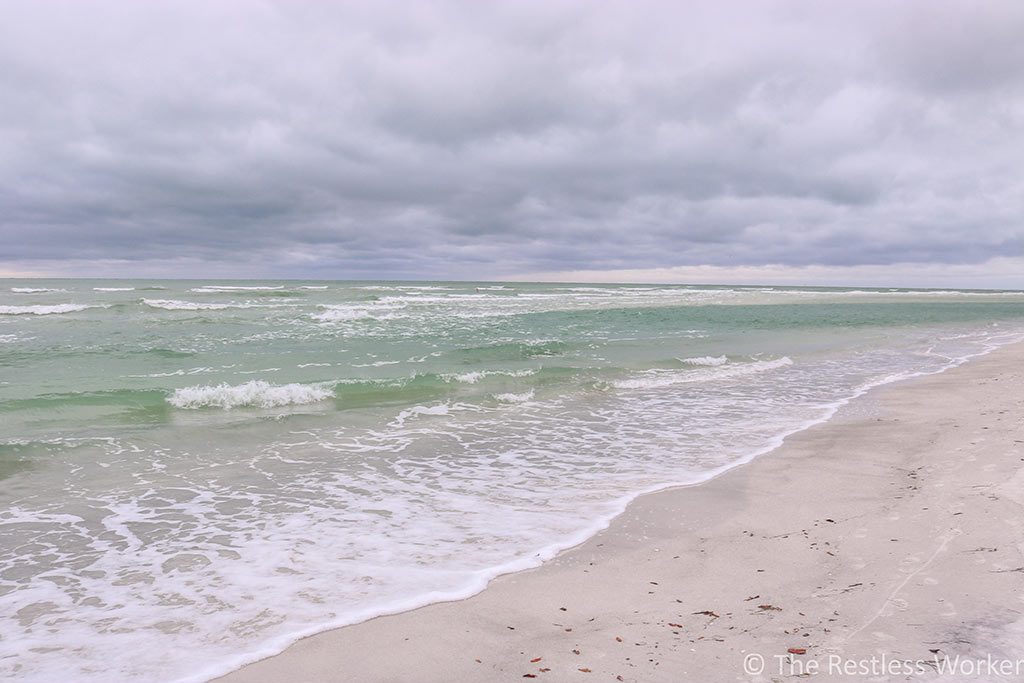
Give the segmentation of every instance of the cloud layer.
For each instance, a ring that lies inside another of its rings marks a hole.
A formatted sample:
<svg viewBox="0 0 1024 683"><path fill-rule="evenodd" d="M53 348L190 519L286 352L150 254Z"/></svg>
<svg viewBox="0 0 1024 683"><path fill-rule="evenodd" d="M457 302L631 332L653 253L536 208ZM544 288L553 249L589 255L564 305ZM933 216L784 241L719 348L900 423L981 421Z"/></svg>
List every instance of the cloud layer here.
<svg viewBox="0 0 1024 683"><path fill-rule="evenodd" d="M0 1L0 269L65 274L488 278L535 273L710 267L876 267L894 263L970 265L1024 253L1024 5L1017 2L800 3L538 3L107 2L32 3Z"/></svg>

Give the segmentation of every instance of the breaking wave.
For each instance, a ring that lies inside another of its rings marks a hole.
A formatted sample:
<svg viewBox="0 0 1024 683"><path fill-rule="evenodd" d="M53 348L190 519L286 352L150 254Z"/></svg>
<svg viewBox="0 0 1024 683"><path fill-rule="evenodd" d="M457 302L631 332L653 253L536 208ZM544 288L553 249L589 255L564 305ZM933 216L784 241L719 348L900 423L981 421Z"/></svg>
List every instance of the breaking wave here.
<svg viewBox="0 0 1024 683"><path fill-rule="evenodd" d="M373 306L363 305L339 305L323 306L324 312L312 315L314 319L321 322L340 322L367 319L383 320L395 317L394 312L406 307L404 304L378 304Z"/></svg>
<svg viewBox="0 0 1024 683"><path fill-rule="evenodd" d="M446 381L454 381L469 384L474 384L489 376L504 376L516 378L526 377L534 374L538 371L531 369L524 369L526 370L510 371L494 370L474 371L463 373L445 373L439 376Z"/></svg>
<svg viewBox="0 0 1024 683"><path fill-rule="evenodd" d="M148 306L166 310L189 310L193 311L202 310L223 310L231 308L248 308L253 306L249 304L235 304L215 303L193 302L177 300L142 299L142 302Z"/></svg>
<svg viewBox="0 0 1024 683"><path fill-rule="evenodd" d="M227 409L242 407L273 408L289 405L301 405L314 403L332 398L334 394L331 389L322 385L306 385L294 383L282 385L274 385L262 380L254 380L240 385L231 385L224 383L215 386L203 385L178 389L166 400L173 406L186 409L195 409L207 407L216 407Z"/></svg>
<svg viewBox="0 0 1024 683"><path fill-rule="evenodd" d="M710 356L683 358L676 359L681 362L689 365L700 366L718 366L726 364L729 361L725 355L716 357Z"/></svg>
<svg viewBox="0 0 1024 683"><path fill-rule="evenodd" d="M0 315L46 315L70 313L82 311L90 308L94 308L94 306L76 304L56 304L54 305L32 305L0 306Z"/></svg>
<svg viewBox="0 0 1024 683"><path fill-rule="evenodd" d="M13 287L9 290L14 293L23 293L21 294L34 293L59 292L66 292L66 289L46 288Z"/></svg>
<svg viewBox="0 0 1024 683"><path fill-rule="evenodd" d="M499 393L493 394L493 398L503 403L523 403L532 400L535 394L533 389L528 390L528 391L520 393Z"/></svg>

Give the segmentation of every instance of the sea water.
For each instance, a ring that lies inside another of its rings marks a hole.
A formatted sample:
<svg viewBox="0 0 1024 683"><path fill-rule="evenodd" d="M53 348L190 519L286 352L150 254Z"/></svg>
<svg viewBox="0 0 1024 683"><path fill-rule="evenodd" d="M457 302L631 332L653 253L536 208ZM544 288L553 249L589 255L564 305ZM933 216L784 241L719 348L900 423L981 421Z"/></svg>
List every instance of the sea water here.
<svg viewBox="0 0 1024 683"><path fill-rule="evenodd" d="M1024 294L1016 292L489 283L0 280L0 676L24 681L199 681L280 650L304 634L479 591L496 574L532 566L598 531L637 494L675 484L695 484L776 447L786 435L828 418L838 406L876 385L946 369L1024 336Z"/></svg>

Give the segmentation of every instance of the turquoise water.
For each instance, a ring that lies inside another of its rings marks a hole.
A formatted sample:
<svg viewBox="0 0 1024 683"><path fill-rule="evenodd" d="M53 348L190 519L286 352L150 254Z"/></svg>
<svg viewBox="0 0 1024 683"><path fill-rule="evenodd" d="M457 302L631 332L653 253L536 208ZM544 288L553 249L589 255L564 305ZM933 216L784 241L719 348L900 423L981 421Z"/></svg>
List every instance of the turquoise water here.
<svg viewBox="0 0 1024 683"><path fill-rule="evenodd" d="M532 565L593 533L637 493L671 484L697 482L771 448L786 434L828 417L837 406L871 386L952 366L1024 335L1024 293L1000 292L458 283L6 280L0 291L0 673L21 680L199 680L285 646L301 634L479 590L495 574Z"/></svg>

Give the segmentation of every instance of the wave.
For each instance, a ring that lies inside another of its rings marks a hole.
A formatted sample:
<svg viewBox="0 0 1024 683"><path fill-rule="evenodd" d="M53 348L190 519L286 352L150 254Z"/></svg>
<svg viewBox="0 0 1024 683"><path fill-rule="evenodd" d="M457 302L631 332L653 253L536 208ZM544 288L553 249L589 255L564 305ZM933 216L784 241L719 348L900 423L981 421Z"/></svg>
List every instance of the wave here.
<svg viewBox="0 0 1024 683"><path fill-rule="evenodd" d="M421 415L440 416L449 414L450 408L449 404L439 404L432 406L426 406L418 405L400 412L396 417L392 424L399 427L403 426L406 420L412 417Z"/></svg>
<svg viewBox="0 0 1024 683"><path fill-rule="evenodd" d="M405 308L405 304L376 304L374 305L338 305L320 306L325 309L322 313L312 315L314 319L323 322L341 322L365 319L384 320L397 317L393 312Z"/></svg>
<svg viewBox="0 0 1024 683"><path fill-rule="evenodd" d="M728 359L725 355L714 357L710 356L683 358L677 358L681 362L689 365L702 366L719 366L728 363Z"/></svg>
<svg viewBox="0 0 1024 683"><path fill-rule="evenodd" d="M223 292L246 291L268 291L283 290L285 286L239 286L217 285L206 285L197 288L193 288L189 291L202 293Z"/></svg>
<svg viewBox="0 0 1024 683"><path fill-rule="evenodd" d="M611 385L618 389L652 389L687 383L720 380L782 368L793 364L793 360L786 356L768 361L757 361L721 369L708 367L702 371L697 370L693 371L651 370L641 372L639 377L622 380L612 381Z"/></svg>
<svg viewBox="0 0 1024 683"><path fill-rule="evenodd" d="M532 340L521 342L506 342L483 346L459 349L456 353L468 362L511 360L518 360L561 355L569 347L566 343L555 340Z"/></svg>
<svg viewBox="0 0 1024 683"><path fill-rule="evenodd" d="M135 291L134 287L94 287L92 291L105 292Z"/></svg>
<svg viewBox="0 0 1024 683"><path fill-rule="evenodd" d="M522 403L534 399L534 390L531 389L521 393L497 393L492 395L494 399L504 403Z"/></svg>
<svg viewBox="0 0 1024 683"><path fill-rule="evenodd" d="M495 370L487 371L473 371L465 373L449 373L441 374L440 377L446 381L453 381L470 384L474 384L487 377L492 376L524 377L536 374L537 371L532 369L524 369L526 370L510 371Z"/></svg>
<svg viewBox="0 0 1024 683"><path fill-rule="evenodd" d="M203 310L223 310L231 308L249 308L254 306L251 304L235 304L192 302L176 300L144 299L141 301L146 305L155 308L167 310L188 310L192 311Z"/></svg>
<svg viewBox="0 0 1024 683"><path fill-rule="evenodd" d="M231 385L224 383L215 386L203 385L177 389L166 401L176 407L186 409L195 409L207 407L216 407L227 409L242 407L272 408L290 405L301 405L310 404L333 398L333 390L322 385L306 385L294 383L282 385L274 385L262 380L255 380L239 385Z"/></svg>
<svg viewBox="0 0 1024 683"><path fill-rule="evenodd" d="M18 287L13 287L9 290L14 293L20 293L24 294L33 293L60 292L66 292L69 290L54 288L40 288Z"/></svg>
<svg viewBox="0 0 1024 683"><path fill-rule="evenodd" d="M328 289L328 286L319 286L303 285L305 286L300 286L300 289L313 290L324 290Z"/></svg>
<svg viewBox="0 0 1024 683"><path fill-rule="evenodd" d="M75 304L56 304L54 305L30 305L8 306L0 306L0 315L46 315L70 313L77 312L96 307L95 306Z"/></svg>

